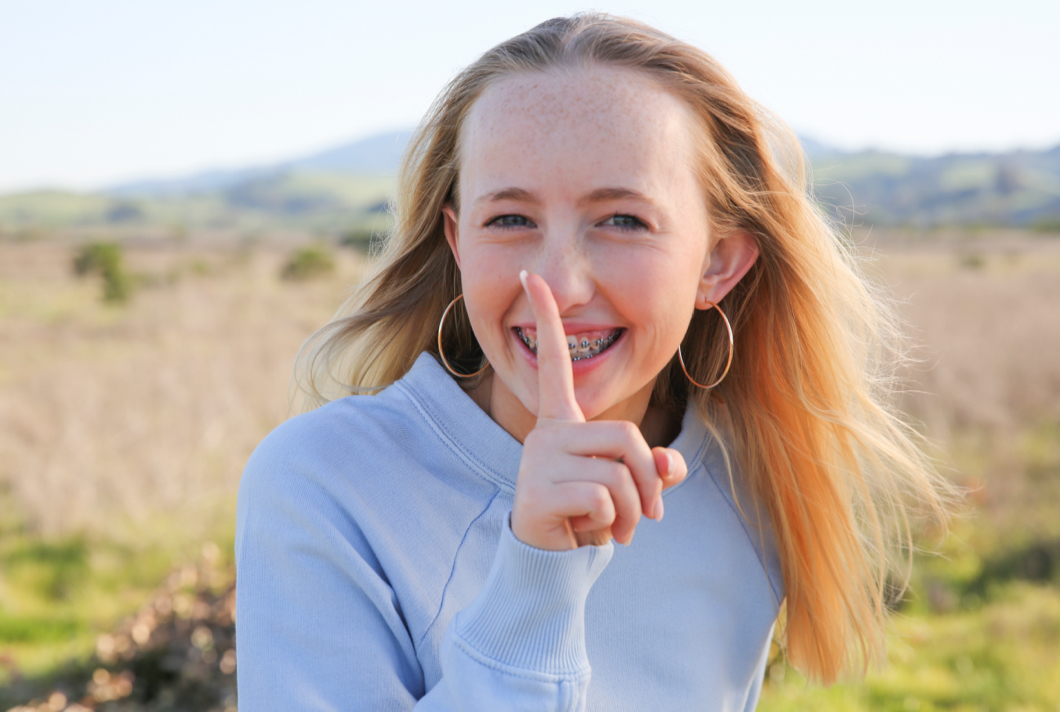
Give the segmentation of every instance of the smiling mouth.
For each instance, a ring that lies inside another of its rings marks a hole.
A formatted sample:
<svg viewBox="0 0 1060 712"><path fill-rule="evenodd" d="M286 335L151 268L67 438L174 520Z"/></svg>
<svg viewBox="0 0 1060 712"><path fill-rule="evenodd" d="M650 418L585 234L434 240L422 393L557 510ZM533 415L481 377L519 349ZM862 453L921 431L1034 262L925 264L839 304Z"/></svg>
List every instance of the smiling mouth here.
<svg viewBox="0 0 1060 712"><path fill-rule="evenodd" d="M612 330L587 332L567 335L568 348L572 361L577 361L595 357L607 350L621 335L623 328L617 328ZM537 354L537 339L535 330L515 327L516 334L533 353Z"/></svg>

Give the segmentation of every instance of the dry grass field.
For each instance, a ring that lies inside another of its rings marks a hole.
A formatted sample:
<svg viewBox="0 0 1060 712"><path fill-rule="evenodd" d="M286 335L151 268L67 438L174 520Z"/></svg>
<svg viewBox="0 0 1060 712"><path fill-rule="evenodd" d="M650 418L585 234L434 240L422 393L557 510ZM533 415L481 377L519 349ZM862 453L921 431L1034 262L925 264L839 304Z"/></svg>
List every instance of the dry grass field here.
<svg viewBox="0 0 1060 712"><path fill-rule="evenodd" d="M911 354L918 360L904 373L908 386L902 408L922 423L925 434L935 444L942 467L973 490L972 497L984 515L1013 535L1060 537L1060 520L1054 507L1060 505L1060 282L1060 240L1016 233L908 235L884 233L862 238L878 257L870 267L900 302L914 340L920 344Z"/></svg>
<svg viewBox="0 0 1060 712"><path fill-rule="evenodd" d="M291 245L263 242L249 247L188 238L132 241L125 245L126 266L137 285L127 305L104 305L98 278L72 276L75 237L55 235L30 242L0 241L0 682L47 671L65 656L87 656L100 635L140 604L171 568L213 541L230 558L235 494L243 464L260 438L289 415L289 380L293 358L303 340L327 320L364 269L364 260L354 251L339 251L334 275L299 282L279 278ZM894 669L863 684L822 691L807 687L779 661L771 666L761 709L1060 709L1060 669L1060 547L1060 327L1060 240L1021 233L874 233L857 236L872 259L866 267L897 296L919 344L917 364L905 373L911 388L903 403L935 445L940 467L971 489L970 508L942 546L947 555L919 561L913 593L895 623ZM1027 570L1025 551L1045 551L1046 570ZM982 662L989 651L1011 651L1007 661Z"/></svg>
<svg viewBox="0 0 1060 712"><path fill-rule="evenodd" d="M126 524L141 532L140 526L163 513L192 514L234 492L243 464L258 441L288 415L287 389L293 356L304 339L328 318L357 274L359 261L352 252L343 255L335 278L299 284L278 279L283 253L268 250L215 252L178 248L134 247L127 250L128 269L152 286L139 289L126 307L101 304L98 279L71 277L71 246L58 243L0 245L0 476L31 530L50 536L89 529L116 536ZM194 528L199 516L183 520Z"/></svg>

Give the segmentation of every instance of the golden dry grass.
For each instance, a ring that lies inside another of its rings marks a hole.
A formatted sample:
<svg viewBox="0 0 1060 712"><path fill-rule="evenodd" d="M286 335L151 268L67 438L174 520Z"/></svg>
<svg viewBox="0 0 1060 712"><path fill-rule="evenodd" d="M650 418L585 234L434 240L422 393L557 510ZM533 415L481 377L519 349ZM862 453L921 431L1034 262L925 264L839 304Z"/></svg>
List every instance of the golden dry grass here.
<svg viewBox="0 0 1060 712"><path fill-rule="evenodd" d="M919 345L914 354L920 360L903 373L909 386L902 407L921 423L945 469L976 491L971 494L983 512L1008 520L1008 525L1041 536L1060 536L1060 525L1050 505L1060 504L1060 340L1060 240L1011 233L919 236L883 233L864 243L873 245L878 257L871 268L901 302L901 308Z"/></svg>
<svg viewBox="0 0 1060 712"><path fill-rule="evenodd" d="M96 281L74 279L69 268L74 245L58 240L32 243L0 243L0 477L33 529L49 534L143 522L161 512L196 513L235 491L243 464L257 442L288 415L288 384L293 358L302 341L329 318L364 265L353 252L342 252L336 277L294 284L278 279L285 250L263 247L251 252L152 241L126 250L130 270L152 277L126 308L101 305ZM896 294L921 346L921 362L907 374L913 390L903 401L960 476L975 478L1004 501L1027 488L1019 470L1028 432L1060 420L1060 241L1011 234L919 236L876 233L860 240L876 254L869 268Z"/></svg>
<svg viewBox="0 0 1060 712"><path fill-rule="evenodd" d="M125 528L131 532L161 513L188 515L187 526L194 529L204 512L232 495L247 457L264 435L288 415L287 387L293 357L303 340L328 318L359 271L360 260L351 253L342 254L337 277L304 284L280 281L281 251L262 249L252 253L143 247L128 249L129 269L148 275L157 286L139 289L127 307L109 307L99 303L99 282L71 277L72 246L62 243L0 244L0 477L31 528L47 536L71 531Z"/></svg>

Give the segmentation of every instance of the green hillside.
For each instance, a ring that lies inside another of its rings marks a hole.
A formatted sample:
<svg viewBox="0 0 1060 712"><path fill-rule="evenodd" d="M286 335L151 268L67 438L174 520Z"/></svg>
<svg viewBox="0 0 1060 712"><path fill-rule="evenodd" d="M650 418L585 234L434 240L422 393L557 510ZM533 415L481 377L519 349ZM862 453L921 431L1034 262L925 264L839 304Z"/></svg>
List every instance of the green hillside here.
<svg viewBox="0 0 1060 712"><path fill-rule="evenodd" d="M954 154L932 158L912 157L878 152L840 153L815 157L813 164L814 189L819 201L835 211L848 224L906 226L922 228L953 225L968 226L1013 226L1055 229L1060 223L1060 146L1049 151L1036 152L1020 151L1003 154Z"/></svg>
<svg viewBox="0 0 1060 712"><path fill-rule="evenodd" d="M186 228L297 229L334 234L376 229L388 224L387 201L394 189L395 157L390 173L360 173L338 164L328 169L301 166L231 172L222 183L209 184L192 178L97 193L41 191L0 196L0 231L11 232L66 227L155 225ZM943 226L1008 226L1060 231L1060 146L1047 151L1017 151L995 154L953 154L936 157L919 157L873 151L850 153L817 146L811 154L815 198L846 225L928 228Z"/></svg>
<svg viewBox="0 0 1060 712"><path fill-rule="evenodd" d="M0 230L16 233L27 230L66 227L177 225L190 229L203 228L272 229L293 228L334 233L387 220L387 201L393 190L393 177L387 176L292 171L251 179L222 190L185 195L151 196L115 196L102 193L78 193L62 191L36 191L0 196Z"/></svg>

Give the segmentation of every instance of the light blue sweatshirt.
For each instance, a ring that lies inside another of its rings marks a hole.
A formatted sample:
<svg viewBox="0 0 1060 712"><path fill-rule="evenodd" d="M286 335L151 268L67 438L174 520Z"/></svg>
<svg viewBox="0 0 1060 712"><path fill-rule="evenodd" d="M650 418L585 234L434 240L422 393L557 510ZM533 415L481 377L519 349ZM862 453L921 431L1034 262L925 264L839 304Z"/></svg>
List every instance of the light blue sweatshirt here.
<svg viewBox="0 0 1060 712"><path fill-rule="evenodd" d="M543 551L524 544L511 534L509 519L523 446L484 413L430 355L422 354L406 377L377 395L348 397L287 421L266 438L251 457L240 485L236 536L238 688L240 712L272 710L461 710L469 712L500 710L751 710L757 704L783 584L770 528L752 526L738 511L721 451L692 408L674 444L689 465L688 478L665 492L665 520L641 519L631 546L586 546L566 552ZM736 475L736 487L744 513L755 512Z"/></svg>

